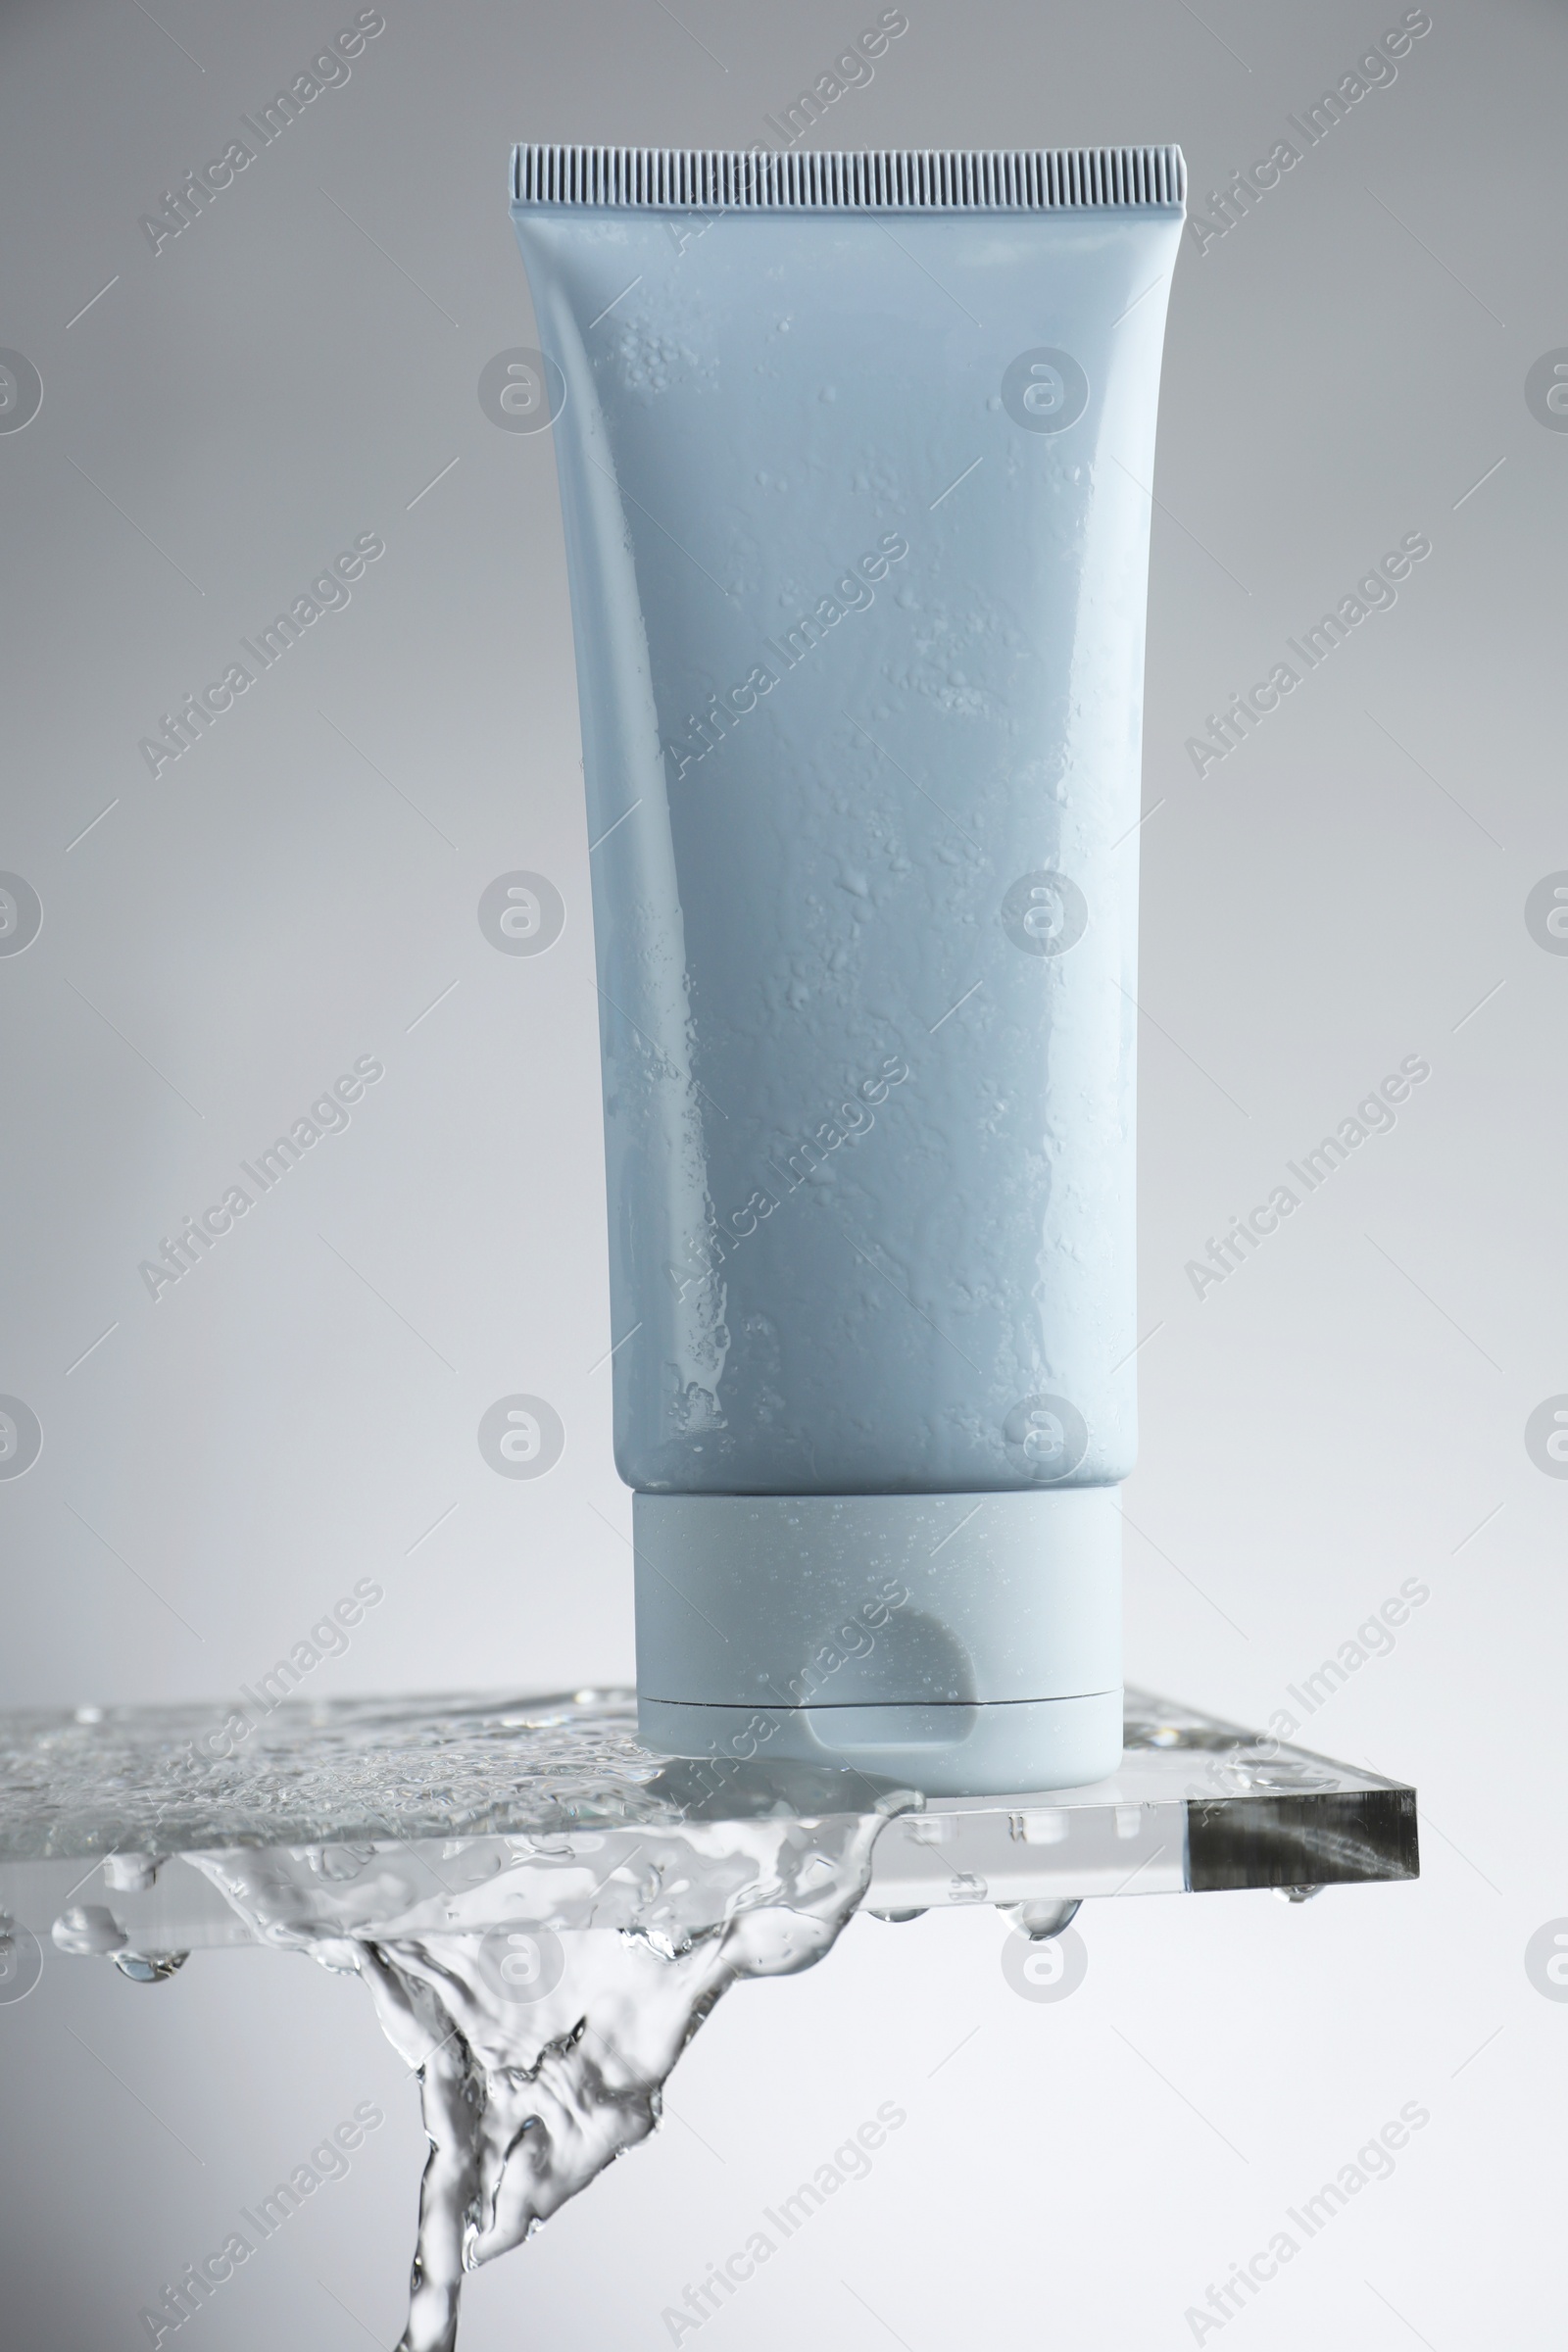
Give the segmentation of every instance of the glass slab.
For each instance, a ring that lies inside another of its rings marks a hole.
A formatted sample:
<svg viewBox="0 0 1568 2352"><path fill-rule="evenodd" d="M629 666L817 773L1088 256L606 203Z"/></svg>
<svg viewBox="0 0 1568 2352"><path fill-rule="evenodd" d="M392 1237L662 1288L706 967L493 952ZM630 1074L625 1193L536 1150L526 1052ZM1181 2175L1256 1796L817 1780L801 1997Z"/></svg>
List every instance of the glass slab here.
<svg viewBox="0 0 1568 2352"><path fill-rule="evenodd" d="M1098 1897L1270 1886L1295 1891L1417 1876L1415 1790L1138 1690L1127 1691L1123 1763L1111 1778L1086 1788L931 1800L858 1771L655 1756L636 1742L634 1693L586 1690L557 1696L364 1699L277 1704L241 1735L229 1709L196 1706L32 1711L0 1716L0 1914L63 1952L136 1958L261 1941L296 1947L333 1934L381 1940L537 1926L559 1932L602 1927L684 1938L778 1896L770 1840L730 1837L734 1825L801 1825L788 1842L798 1862L817 1825L882 1817L859 1908L894 1917L966 1904L1029 1905L1044 1926L1053 1907Z"/></svg>

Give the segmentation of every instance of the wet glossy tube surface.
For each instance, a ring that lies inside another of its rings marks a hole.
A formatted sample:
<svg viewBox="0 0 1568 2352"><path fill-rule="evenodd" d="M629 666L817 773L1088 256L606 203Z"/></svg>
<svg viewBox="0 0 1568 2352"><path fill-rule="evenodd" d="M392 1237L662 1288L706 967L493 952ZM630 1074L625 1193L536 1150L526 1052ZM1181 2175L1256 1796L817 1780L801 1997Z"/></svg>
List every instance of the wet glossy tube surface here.
<svg viewBox="0 0 1568 2352"><path fill-rule="evenodd" d="M1005 211L676 211L514 203L547 365L574 615L602 1006L618 1469L647 1494L958 1494L1118 1482L1134 1453L1134 991L1144 612L1158 370L1178 206Z"/></svg>

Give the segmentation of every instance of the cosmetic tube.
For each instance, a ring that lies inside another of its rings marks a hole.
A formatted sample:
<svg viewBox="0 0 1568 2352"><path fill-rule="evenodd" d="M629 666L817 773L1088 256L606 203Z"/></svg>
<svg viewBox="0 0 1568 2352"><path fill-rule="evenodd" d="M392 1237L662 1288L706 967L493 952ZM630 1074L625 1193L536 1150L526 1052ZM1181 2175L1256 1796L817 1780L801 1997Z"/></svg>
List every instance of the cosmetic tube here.
<svg viewBox="0 0 1568 2352"><path fill-rule="evenodd" d="M1136 912L1144 627L1158 373L1185 180L1177 149L779 154L526 146L514 156L513 204L541 347L513 364L514 408L554 434L576 650L602 1035L616 1467L633 1490L638 1686L643 1740L675 1755L831 1763L942 1795L1080 1786L1114 1770L1121 1747L1119 1484L1134 1462Z"/></svg>

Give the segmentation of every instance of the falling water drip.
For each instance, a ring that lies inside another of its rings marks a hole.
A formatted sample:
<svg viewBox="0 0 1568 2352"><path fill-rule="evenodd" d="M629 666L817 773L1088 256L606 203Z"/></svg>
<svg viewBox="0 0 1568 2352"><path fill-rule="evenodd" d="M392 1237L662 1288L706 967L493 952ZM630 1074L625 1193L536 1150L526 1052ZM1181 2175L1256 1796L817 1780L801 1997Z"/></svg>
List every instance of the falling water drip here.
<svg viewBox="0 0 1568 2352"><path fill-rule="evenodd" d="M866 1891L876 1836L914 1797L870 1795L870 1811L807 1818L782 1808L762 1819L660 1823L586 1890L609 1925L565 1925L584 1916L584 1853L603 1844L596 1836L538 1839L507 1876L517 1922L467 1933L348 1932L357 1901L390 1922L409 1897L382 1850L315 1849L285 1855L241 1849L191 1857L261 1941L306 1951L329 1969L361 1977L391 2044L418 2080L428 2153L421 2185L408 2322L398 2352L450 2352L455 2343L465 2276L519 2243L660 2124L663 2084L685 2046L727 1989L742 1979L796 1974L826 1954Z"/></svg>

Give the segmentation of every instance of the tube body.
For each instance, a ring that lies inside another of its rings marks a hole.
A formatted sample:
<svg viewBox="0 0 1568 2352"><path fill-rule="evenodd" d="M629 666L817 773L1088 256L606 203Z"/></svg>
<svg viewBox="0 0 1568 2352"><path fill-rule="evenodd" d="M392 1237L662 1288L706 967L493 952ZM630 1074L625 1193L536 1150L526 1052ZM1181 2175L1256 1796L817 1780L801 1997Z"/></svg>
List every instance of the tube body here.
<svg viewBox="0 0 1568 2352"><path fill-rule="evenodd" d="M554 427L576 639L602 1021L617 1468L641 1497L683 1498L663 1574L704 1547L687 1505L697 1497L766 1497L802 1559L824 1555L784 1505L904 1497L900 1560L923 1559L923 1500L1112 1490L1134 1455L1134 1004L1144 616L1158 368L1180 204L672 208L534 200L513 205L545 354L565 394ZM1082 1695L1083 1661L1032 1649L1004 1692L965 1631L952 1659L881 1697L970 1707ZM778 1690L809 1627L710 1704L813 1705ZM887 1671L920 1595L908 1591L871 1645ZM947 1564L959 1581L997 1577L966 1536ZM679 1611L671 1604L662 1679L678 1676ZM775 1533L749 1556L782 1590ZM836 1571L840 1609L855 1602L853 1559ZM981 1509L985 1543L1018 1544ZM814 1712L858 1698L840 1680Z"/></svg>

